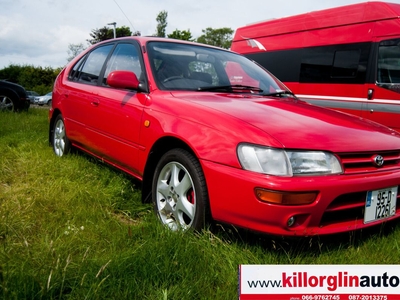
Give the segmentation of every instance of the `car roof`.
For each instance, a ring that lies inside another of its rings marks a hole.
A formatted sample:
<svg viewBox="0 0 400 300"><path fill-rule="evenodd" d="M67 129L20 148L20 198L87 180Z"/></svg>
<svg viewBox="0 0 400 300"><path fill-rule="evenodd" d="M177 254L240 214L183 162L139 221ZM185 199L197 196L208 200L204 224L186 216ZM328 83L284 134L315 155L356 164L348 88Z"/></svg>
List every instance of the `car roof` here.
<svg viewBox="0 0 400 300"><path fill-rule="evenodd" d="M126 37L121 37L114 39L110 39L97 43L93 45L88 49L90 49L99 45L109 43L115 41L127 40L130 41L134 40L139 42L141 45L145 45L148 42L156 41L157 42L173 42L183 44L187 44L191 45L202 46L212 48L222 49L222 48L206 44L194 42L183 40L178 39L168 38L149 36L130 36ZM227 48L222 50L227 50L228 52Z"/></svg>

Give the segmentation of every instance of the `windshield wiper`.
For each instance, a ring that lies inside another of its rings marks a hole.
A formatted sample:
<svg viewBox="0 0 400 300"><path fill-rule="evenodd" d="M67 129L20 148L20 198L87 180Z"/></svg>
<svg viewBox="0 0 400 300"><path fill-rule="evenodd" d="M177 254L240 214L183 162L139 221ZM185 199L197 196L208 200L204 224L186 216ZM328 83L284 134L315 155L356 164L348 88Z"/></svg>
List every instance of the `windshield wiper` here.
<svg viewBox="0 0 400 300"><path fill-rule="evenodd" d="M296 98L295 94L292 93L292 92L285 90L277 90L276 92L263 94L263 96L281 97L284 96L292 96Z"/></svg>
<svg viewBox="0 0 400 300"><path fill-rule="evenodd" d="M210 86L200 87L196 90L201 91L226 91L230 92L237 91L248 91L251 93L258 92L256 93L261 93L264 91L263 90L257 87L244 85L225 85L223 86Z"/></svg>

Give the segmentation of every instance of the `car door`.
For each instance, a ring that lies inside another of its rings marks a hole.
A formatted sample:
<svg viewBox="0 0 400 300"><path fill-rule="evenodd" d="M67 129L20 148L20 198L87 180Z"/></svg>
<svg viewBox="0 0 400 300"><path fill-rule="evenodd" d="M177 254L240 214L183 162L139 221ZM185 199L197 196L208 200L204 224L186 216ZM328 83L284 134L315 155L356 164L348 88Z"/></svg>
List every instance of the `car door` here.
<svg viewBox="0 0 400 300"><path fill-rule="evenodd" d="M363 113L363 117L390 127L399 131L400 131L400 38L385 40L376 43L377 49L377 63L374 69L374 83L370 83L369 90L369 97Z"/></svg>
<svg viewBox="0 0 400 300"><path fill-rule="evenodd" d="M116 46L107 62L102 79L101 87L99 87L95 96L96 104L92 109L92 116L93 126L96 130L97 138L97 149L104 159L132 172L136 174L137 168L136 164L138 152L141 148L139 144L139 133L144 104L147 98L147 94L139 93L134 90L120 89L112 88L107 85L107 78L110 72L117 70L126 70L135 73L138 79L144 80L143 63L140 53L140 46L135 42L120 42Z"/></svg>
<svg viewBox="0 0 400 300"><path fill-rule="evenodd" d="M65 83L67 87L64 91L63 112L69 137L75 143L91 151L95 151L98 143L98 135L96 131L93 112L97 106L97 96L99 77L105 62L115 44L107 44L96 48L80 59L71 70Z"/></svg>

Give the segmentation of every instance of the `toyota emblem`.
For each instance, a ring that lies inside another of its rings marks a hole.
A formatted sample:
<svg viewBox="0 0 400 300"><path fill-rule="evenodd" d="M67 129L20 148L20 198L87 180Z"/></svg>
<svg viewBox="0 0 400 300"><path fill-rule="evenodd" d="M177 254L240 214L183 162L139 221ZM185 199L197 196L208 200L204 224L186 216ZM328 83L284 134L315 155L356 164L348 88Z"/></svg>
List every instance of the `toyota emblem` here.
<svg viewBox="0 0 400 300"><path fill-rule="evenodd" d="M377 155L373 157L373 164L378 167L379 167L383 166L384 162L384 160L383 156L379 155Z"/></svg>

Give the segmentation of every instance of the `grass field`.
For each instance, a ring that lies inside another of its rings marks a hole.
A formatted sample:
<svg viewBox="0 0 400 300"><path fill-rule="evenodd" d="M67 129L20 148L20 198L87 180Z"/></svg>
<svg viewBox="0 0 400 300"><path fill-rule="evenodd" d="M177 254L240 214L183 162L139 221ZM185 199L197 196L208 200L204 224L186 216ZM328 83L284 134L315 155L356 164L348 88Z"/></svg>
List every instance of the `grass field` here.
<svg viewBox="0 0 400 300"><path fill-rule="evenodd" d="M172 233L159 225L150 206L141 202L139 184L123 174L79 152L63 158L56 158L48 144L48 129L47 110L32 107L27 113L0 113L0 298L11 299L237 299L238 264L400 264L400 226L398 222L392 222L371 230L317 238L285 239L266 236L219 225L211 230L206 229L200 233Z"/></svg>

